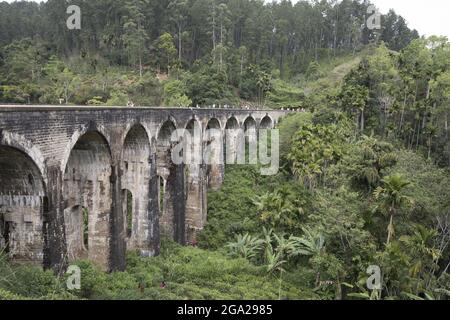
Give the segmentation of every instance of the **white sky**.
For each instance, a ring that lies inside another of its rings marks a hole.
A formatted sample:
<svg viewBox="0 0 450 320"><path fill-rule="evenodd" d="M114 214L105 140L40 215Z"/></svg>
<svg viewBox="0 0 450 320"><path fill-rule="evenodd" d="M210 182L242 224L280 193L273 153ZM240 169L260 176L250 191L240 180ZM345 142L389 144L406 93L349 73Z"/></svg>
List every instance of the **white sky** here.
<svg viewBox="0 0 450 320"><path fill-rule="evenodd" d="M395 13L402 15L408 22L410 28L417 29L421 35L444 35L450 38L450 0L371 0L380 10L383 13L387 13L391 7L397 12ZM13 2L13 0L5 0L8 2ZM31 0L37 2L42 2L39 0ZM272 0L265 0L268 2ZM297 0L293 0L294 3Z"/></svg>
<svg viewBox="0 0 450 320"><path fill-rule="evenodd" d="M445 35L450 39L450 0L371 0L380 10L383 13L387 13L391 7L396 13L402 15L408 22L409 27L418 30L421 35L429 36L432 35Z"/></svg>

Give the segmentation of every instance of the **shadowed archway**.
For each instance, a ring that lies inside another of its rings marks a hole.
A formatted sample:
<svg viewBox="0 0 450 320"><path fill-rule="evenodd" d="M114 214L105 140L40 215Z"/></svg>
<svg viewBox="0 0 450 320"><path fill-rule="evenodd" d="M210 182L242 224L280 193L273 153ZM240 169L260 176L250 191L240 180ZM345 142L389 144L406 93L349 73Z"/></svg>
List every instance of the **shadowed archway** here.
<svg viewBox="0 0 450 320"><path fill-rule="evenodd" d="M89 131L80 137L71 151L64 173L63 195L65 206L64 214L66 235L67 250L70 262L85 257L98 264L105 269L109 269L110 261L110 248L111 232L110 227L112 203L111 168L111 155L108 142L102 134L96 131ZM85 220L88 221L87 229L88 233L84 236Z"/></svg>
<svg viewBox="0 0 450 320"><path fill-rule="evenodd" d="M29 263L42 265L44 260L44 249L46 225L44 223L44 217L48 209L48 200L44 180L39 169L32 159L25 153L15 148L7 146L0 145L0 252L3 251L11 261L19 263Z"/></svg>
<svg viewBox="0 0 450 320"><path fill-rule="evenodd" d="M173 121L167 120L161 127L158 133L157 140L157 174L162 178L164 182L163 186L164 190L159 189L159 195L164 198L159 200L162 205L160 214L161 230L162 233L172 237L176 241L181 244L185 244L185 209L184 180L185 176L184 169L184 164L175 164L172 160L172 152L174 147L179 142L180 137L173 137L177 127Z"/></svg>
<svg viewBox="0 0 450 320"><path fill-rule="evenodd" d="M124 225L127 226L125 237L127 240L127 249L139 249L144 251L146 256L153 246L155 217L156 213L150 209L150 201L152 196L150 192L150 185L152 177L151 171L152 161L152 151L150 143L150 139L144 127L139 124L135 124L128 132L125 138L123 146L121 166L122 172L122 181L121 188L127 192L122 191L122 201Z"/></svg>
<svg viewBox="0 0 450 320"><path fill-rule="evenodd" d="M245 151L243 151L244 144L242 143L243 137L243 131L240 126L238 120L234 116L227 120L225 131L225 138L224 157L226 165L238 164L245 162Z"/></svg>
<svg viewBox="0 0 450 320"><path fill-rule="evenodd" d="M251 164L257 164L257 124L255 120L252 116L248 116L244 122L245 142L245 147L246 163Z"/></svg>
<svg viewBox="0 0 450 320"><path fill-rule="evenodd" d="M259 128L264 130L265 129L273 129L274 125L272 118L268 115L267 115L261 120Z"/></svg>

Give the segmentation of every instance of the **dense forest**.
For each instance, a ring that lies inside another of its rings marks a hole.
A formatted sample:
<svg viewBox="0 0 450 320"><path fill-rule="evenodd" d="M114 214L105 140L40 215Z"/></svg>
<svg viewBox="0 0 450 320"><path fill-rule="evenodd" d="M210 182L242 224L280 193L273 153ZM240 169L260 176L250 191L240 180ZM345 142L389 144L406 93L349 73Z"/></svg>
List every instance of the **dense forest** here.
<svg viewBox="0 0 450 320"><path fill-rule="evenodd" d="M87 261L77 262L82 270L82 289L67 291L64 278L58 278L51 272L28 266L12 266L0 254L0 299L397 299L434 300L450 298L450 140L448 125L450 106L450 42L442 37L420 38L417 32L409 29L405 20L392 11L382 18L382 30L368 30L365 26L368 2L354 1L308 1L268 3L252 0L172 0L82 1L83 29L75 31L66 30L66 1L51 0L42 4L26 3L0 4L0 101L10 103L54 103L98 105L125 105L129 99L139 105L187 106L220 104L241 105L251 104L275 108L304 108L306 112L290 114L279 123L280 136L281 170L276 176L260 176L259 166L227 166L223 188L208 193L208 224L199 236L198 247L182 247L164 238L160 257L143 258L133 251L127 255L127 271L105 274ZM369 289L366 284L369 266L378 266L382 273L382 288Z"/></svg>
<svg viewBox="0 0 450 320"><path fill-rule="evenodd" d="M412 40L419 37L418 33L408 28L405 20L392 11L381 17L382 30L370 30L366 25L370 2L366 1L299 1L294 4L289 1L267 3L261 0L112 0L78 1L50 0L41 4L30 2L0 3L0 102L59 104L61 99L64 104L125 105L130 100L137 105L160 105L173 106L262 104L274 107L288 106L297 107L303 102L302 92L298 88L303 82L320 76L321 66L342 55L354 54L370 43L382 41L392 50L401 50ZM66 12L69 5L77 4L81 9L81 30L69 30L66 23L70 16Z"/></svg>

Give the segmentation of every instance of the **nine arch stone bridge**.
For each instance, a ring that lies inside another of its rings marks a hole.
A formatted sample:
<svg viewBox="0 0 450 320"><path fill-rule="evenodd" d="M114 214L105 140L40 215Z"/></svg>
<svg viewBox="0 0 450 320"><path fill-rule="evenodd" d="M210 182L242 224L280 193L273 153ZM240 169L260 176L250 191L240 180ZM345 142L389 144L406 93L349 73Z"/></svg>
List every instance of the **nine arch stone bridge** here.
<svg viewBox="0 0 450 320"><path fill-rule="evenodd" d="M207 188L220 188L224 173L224 165L207 165L203 162L186 165L175 165L169 156L172 146L170 138L175 129L191 130L198 127L203 133L210 129L218 129L225 136L229 129L242 129L248 132L255 132L260 128L272 128L287 111L273 111L225 109L188 109L88 107L12 106L0 106L0 251L5 251L13 262L38 264L60 271L72 261L79 259L89 259L108 271L125 269L125 250L139 250L144 255L153 256L159 254L160 234L166 233L182 244L195 239L195 233L203 228L207 217L206 200ZM205 148L209 138L205 135L199 148Z"/></svg>

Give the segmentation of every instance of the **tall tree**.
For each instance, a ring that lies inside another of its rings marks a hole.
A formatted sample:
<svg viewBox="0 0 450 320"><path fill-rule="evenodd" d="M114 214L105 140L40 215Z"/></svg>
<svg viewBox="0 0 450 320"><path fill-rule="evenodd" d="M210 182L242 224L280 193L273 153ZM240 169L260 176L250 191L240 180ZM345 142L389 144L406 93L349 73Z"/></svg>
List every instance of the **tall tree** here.
<svg viewBox="0 0 450 320"><path fill-rule="evenodd" d="M188 18L188 12L189 4L188 0L172 0L169 4L168 9L171 15L171 19L175 24L177 29L178 47L178 58L181 62L182 58L182 45L183 31L186 26Z"/></svg>
<svg viewBox="0 0 450 320"><path fill-rule="evenodd" d="M405 188L409 186L410 182L405 179L401 174L395 174L382 179L383 186L376 189L374 193L374 198L378 201L379 205L377 208L383 210L385 214L389 217L388 232L387 238L386 245L389 245L395 233L394 224L394 217L400 212L398 211L408 205L412 204L412 199L404 194Z"/></svg>
<svg viewBox="0 0 450 320"><path fill-rule="evenodd" d="M124 32L122 39L133 64L138 63L139 67L139 72L141 79L143 74L143 57L146 51L146 42L149 38L144 26L145 17L144 12L145 6L149 4L149 0L126 0L125 6L127 13L124 19L125 23L123 24Z"/></svg>

